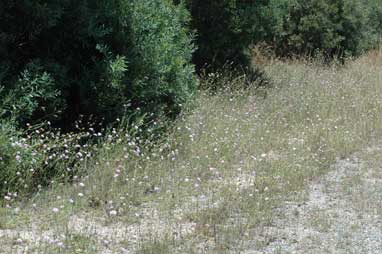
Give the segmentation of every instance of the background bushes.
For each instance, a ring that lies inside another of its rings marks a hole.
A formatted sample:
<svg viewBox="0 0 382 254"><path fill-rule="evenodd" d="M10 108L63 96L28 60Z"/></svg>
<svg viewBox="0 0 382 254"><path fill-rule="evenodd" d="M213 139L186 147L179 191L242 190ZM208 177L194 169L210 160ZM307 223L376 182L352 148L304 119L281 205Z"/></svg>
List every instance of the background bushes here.
<svg viewBox="0 0 382 254"><path fill-rule="evenodd" d="M256 28L255 23L261 1L227 0L213 0L209 1L197 0L186 0L187 6L192 16L192 26L196 31L197 35L196 38L197 50L194 55L193 60L198 70L205 68L209 68L213 70L219 69L228 63L233 62L233 66L242 65L248 65L249 61L249 57L246 51L251 43Z"/></svg>
<svg viewBox="0 0 382 254"><path fill-rule="evenodd" d="M363 1L361 6L366 14L367 20L366 24L363 29L366 39L362 41L363 47L364 49L374 48L380 45L382 37L382 5L380 1L376 0L367 0Z"/></svg>
<svg viewBox="0 0 382 254"><path fill-rule="evenodd" d="M160 111L167 113L179 110L179 105L189 99L196 86L191 59L193 48L187 25L189 17L181 5L175 6L169 1L162 0L136 1L112 0L114 1L84 0L77 1L69 0L36 1L8 1L0 3L0 51L2 56L0 64L0 79L2 100L8 99L8 103L1 108L2 117L11 115L22 123L35 120L51 120L62 126L69 126L80 114L97 116L110 121L139 106L143 111L155 112ZM132 105L128 110L124 105Z"/></svg>
<svg viewBox="0 0 382 254"><path fill-rule="evenodd" d="M380 4L373 0L349 0L295 0L291 1L281 0L269 0L262 3L260 14L258 19L256 32L253 39L254 43L265 42L272 47L276 55L281 56L313 56L318 54L323 55L328 59L335 57L355 56L369 49L378 45L381 34L381 25L379 15L381 9Z"/></svg>
<svg viewBox="0 0 382 254"><path fill-rule="evenodd" d="M254 44L265 43L271 47L277 56L287 57L323 55L328 61L334 57L340 57L355 56L366 50L376 46L381 35L380 2L375 0L284 0L263 0L255 1L233 0L207 1L185 0L192 17L191 25L196 32L195 40L197 49L193 56L193 61L199 72L204 70L215 71L223 67L232 66L237 69L249 66L249 60L248 47Z"/></svg>
<svg viewBox="0 0 382 254"><path fill-rule="evenodd" d="M355 55L378 44L382 31L382 9L378 0L292 0L261 0L257 1L235 0L204 1L196 0L174 1L168 0L131 1L121 0L59 0L1 1L0 8L0 94L1 101L0 116L4 118L14 118L20 123L34 121L49 120L61 127L70 126L81 115L93 115L107 123L122 115L134 115L136 111L174 116L180 111L180 106L189 100L195 91L197 82L194 73L194 63L200 73L206 68L211 72L228 66L238 70L251 70L248 49L252 44L267 43L278 56L314 55L318 52L326 57ZM257 71L248 76L262 75ZM196 45L196 52L193 44L193 38Z"/></svg>
<svg viewBox="0 0 382 254"><path fill-rule="evenodd" d="M357 8L357 3L354 1L334 0L307 0L305 1L296 1L291 4L288 9L288 14L284 17L282 29L276 46L276 50L280 55L301 54L305 54L312 55L318 51L326 56L331 57L338 55L355 55L361 50L359 46L362 40L362 31L358 28L363 27L365 20L360 8Z"/></svg>

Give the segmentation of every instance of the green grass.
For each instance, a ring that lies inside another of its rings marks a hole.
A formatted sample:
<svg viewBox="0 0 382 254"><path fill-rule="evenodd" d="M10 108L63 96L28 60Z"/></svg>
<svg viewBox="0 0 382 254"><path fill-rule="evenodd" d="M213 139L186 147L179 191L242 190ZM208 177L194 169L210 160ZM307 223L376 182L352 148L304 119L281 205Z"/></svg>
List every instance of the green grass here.
<svg viewBox="0 0 382 254"><path fill-rule="evenodd" d="M265 66L266 73L273 81L274 87L268 91L265 99L254 91L222 92L212 96L203 92L198 95L195 109L182 115L160 142L150 143L131 137L126 141L122 132L105 144L96 157L84 165L82 170L87 173L86 177L77 179L73 183L43 191L22 209L30 212L30 218L58 232L66 230L73 234L78 232L68 226L72 216L86 216L88 225L102 223L105 228L118 226L127 232L136 228L134 241L131 232L123 237L111 236L108 248L130 248L138 253L196 253L202 249L208 253L230 253L244 249L246 241L251 240L251 230L267 225L272 221L272 210L284 201L298 198L293 194L304 189L307 183L330 170L330 166L339 158L344 158L364 147L382 133L382 59L379 52L350 62L345 66L322 66L316 63L294 62L286 63L275 61ZM92 239L101 239L97 233L88 232ZM52 215L52 207L59 208L60 212ZM32 210L32 203L38 207ZM0 228L4 224L0 218Z"/></svg>

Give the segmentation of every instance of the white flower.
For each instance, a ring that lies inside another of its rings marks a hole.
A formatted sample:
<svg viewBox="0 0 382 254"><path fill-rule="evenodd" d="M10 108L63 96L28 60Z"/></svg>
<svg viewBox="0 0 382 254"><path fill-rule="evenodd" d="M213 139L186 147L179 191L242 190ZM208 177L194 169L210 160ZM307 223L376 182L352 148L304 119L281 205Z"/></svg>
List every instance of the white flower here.
<svg viewBox="0 0 382 254"><path fill-rule="evenodd" d="M117 215L117 211L115 210L111 210L109 213L110 216L116 216Z"/></svg>
<svg viewBox="0 0 382 254"><path fill-rule="evenodd" d="M59 211L59 209L55 207L51 210L55 213L58 213Z"/></svg>

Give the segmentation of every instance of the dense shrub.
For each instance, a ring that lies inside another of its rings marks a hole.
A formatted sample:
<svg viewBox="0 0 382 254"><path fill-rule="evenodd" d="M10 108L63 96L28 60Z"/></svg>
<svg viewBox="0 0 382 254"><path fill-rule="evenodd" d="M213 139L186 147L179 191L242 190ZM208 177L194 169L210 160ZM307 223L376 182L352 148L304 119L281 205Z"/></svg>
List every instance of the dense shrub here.
<svg viewBox="0 0 382 254"><path fill-rule="evenodd" d="M380 1L370 0L353 0L349 1L341 0L269 0L263 2L259 8L255 31L253 39L254 43L265 42L272 47L277 55L282 56L290 56L323 54L326 58L357 55L366 50L376 46L379 42L381 34L382 15Z"/></svg>
<svg viewBox="0 0 382 254"><path fill-rule="evenodd" d="M362 7L367 17L367 21L366 25L363 30L364 32L365 38L363 41L363 48L366 49L374 48L381 44L382 36L382 6L380 0L365 0L367 1L362 1L363 3Z"/></svg>
<svg viewBox="0 0 382 254"><path fill-rule="evenodd" d="M194 62L199 69L208 66L218 69L233 61L233 66L242 65L248 65L248 58L245 54L249 44L266 43L272 47L278 56L323 55L327 58L358 55L362 52L379 44L382 33L382 6L378 0L272 0L246 1L236 0L210 1L186 0L187 4L193 18L192 23L197 32L196 40L198 49L194 55Z"/></svg>
<svg viewBox="0 0 382 254"><path fill-rule="evenodd" d="M161 108L166 112L171 111L175 113L179 111L181 104L185 103L194 93L196 81L194 74L194 67L191 63L194 47L190 40L191 33L188 27L190 17L183 5L174 6L170 0L152 0L148 1L134 0L129 0L127 5L130 27L130 37L132 45L128 56L132 63L129 66L132 79L130 81L133 85L131 90L133 101L139 106L148 107L151 111L156 111Z"/></svg>
<svg viewBox="0 0 382 254"><path fill-rule="evenodd" d="M192 95L196 82L193 76L193 67L190 63L193 48L187 27L189 17L182 5L174 6L171 1L163 0L137 1L117 0L60 0L36 1L1 1L0 6L0 71L1 99L11 98L1 111L2 116L14 115L20 123L38 119L56 119L61 125L71 123L81 114L89 115L93 114L111 120L126 112L125 104L132 105L131 111L140 106L142 110L173 112Z"/></svg>
<svg viewBox="0 0 382 254"><path fill-rule="evenodd" d="M365 19L364 15L362 15L361 10L355 1L335 0L297 0L290 3L287 10L287 14L283 17L282 26L276 28L274 38L274 45L278 54L283 55L304 54L313 55L318 52L330 57L337 55L353 55L358 53L360 49L360 44L363 38L361 29L364 25Z"/></svg>
<svg viewBox="0 0 382 254"><path fill-rule="evenodd" d="M233 62L233 65L248 65L248 57L245 51L251 43L255 29L255 22L257 17L258 7L262 1L228 0L213 0L209 1L199 0L187 0L186 2L192 16L192 26L197 32L196 42L197 46L197 50L194 55L193 60L198 69L209 67L216 70L224 66L228 63Z"/></svg>

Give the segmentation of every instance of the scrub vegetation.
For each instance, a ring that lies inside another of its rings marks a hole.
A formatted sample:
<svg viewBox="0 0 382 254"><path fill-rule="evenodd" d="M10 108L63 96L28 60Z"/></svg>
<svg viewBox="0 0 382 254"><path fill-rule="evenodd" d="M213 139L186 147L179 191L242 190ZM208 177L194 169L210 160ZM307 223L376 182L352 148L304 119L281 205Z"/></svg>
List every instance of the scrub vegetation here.
<svg viewBox="0 0 382 254"><path fill-rule="evenodd" d="M0 245L5 253L254 253L271 244L272 239L259 240L255 232L261 232L275 221L275 211L287 202L296 202L307 198L300 194L312 183L333 169L332 165L367 147L382 134L382 52L379 47L382 33L382 8L378 1L344 0L245 1L237 0L204 1L192 0L178 1L162 0L134 1L66 0L30 1L0 3L0 97ZM332 218L326 218L324 210L318 210L309 217L310 224L322 232L330 232ZM349 186L358 186L363 178L349 177Z"/></svg>

